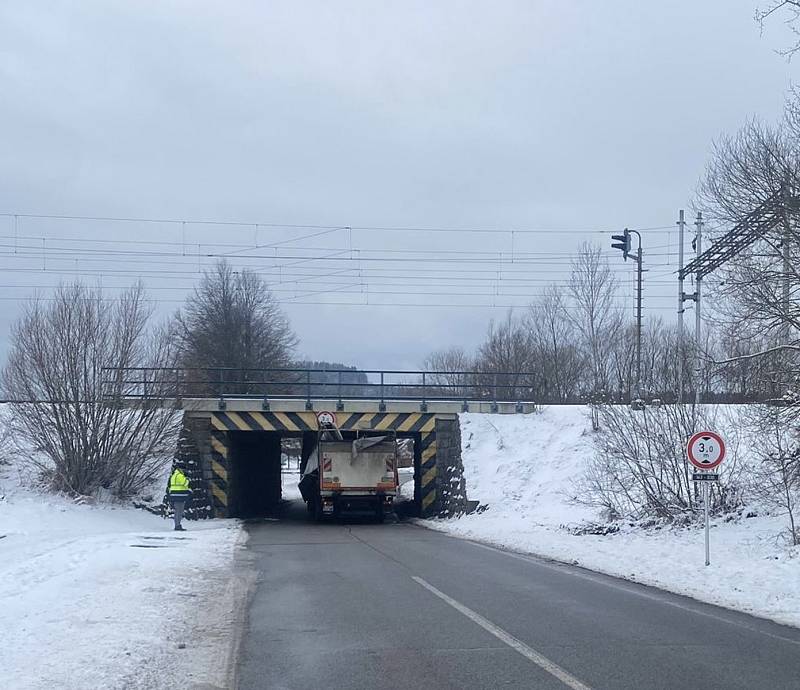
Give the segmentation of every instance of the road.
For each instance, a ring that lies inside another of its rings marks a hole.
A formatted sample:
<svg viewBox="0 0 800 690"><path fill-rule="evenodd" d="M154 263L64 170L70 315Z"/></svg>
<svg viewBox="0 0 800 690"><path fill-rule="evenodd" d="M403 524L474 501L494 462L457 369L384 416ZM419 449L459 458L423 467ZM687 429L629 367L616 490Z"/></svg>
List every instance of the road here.
<svg viewBox="0 0 800 690"><path fill-rule="evenodd" d="M508 553L408 524L308 524L298 506L291 507L284 520L250 525L249 549L258 574L240 655L239 690L304 690L323 687L327 690L532 688L551 689L759 689L800 688L800 631L570 566Z"/></svg>

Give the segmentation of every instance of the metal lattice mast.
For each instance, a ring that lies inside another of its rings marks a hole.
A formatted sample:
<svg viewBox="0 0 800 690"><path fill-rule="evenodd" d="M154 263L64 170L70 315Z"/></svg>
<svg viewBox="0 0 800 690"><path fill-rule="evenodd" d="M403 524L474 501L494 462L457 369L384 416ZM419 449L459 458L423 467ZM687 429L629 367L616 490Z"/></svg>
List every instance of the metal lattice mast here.
<svg viewBox="0 0 800 690"><path fill-rule="evenodd" d="M695 301L696 317L696 340L697 354L695 371L697 380L695 387L695 404L699 403L700 397L701 353L700 348L701 322L701 308L700 297L703 278L736 256L754 242L765 237L768 233L783 225L784 233L783 259L785 276L784 289L784 306L788 313L789 303L788 276L790 269L790 256L788 250L789 219L788 215L793 201L788 192L788 185L782 185L780 190L774 193L741 220L730 230L705 251L701 251L702 235L702 214L698 213L697 220L697 257L678 271L679 288L679 327L682 326L683 302L689 300ZM684 280L691 274L695 274L696 290L692 295L683 292ZM684 219L681 211L680 225ZM682 389L678 396L682 397Z"/></svg>
<svg viewBox="0 0 800 690"><path fill-rule="evenodd" d="M708 249L684 267L679 269L679 280L684 280L689 274L694 274L697 280L701 280L717 268L736 256L745 248L771 231L783 222L785 205L783 190L774 194L753 211L749 213L727 233L718 240Z"/></svg>

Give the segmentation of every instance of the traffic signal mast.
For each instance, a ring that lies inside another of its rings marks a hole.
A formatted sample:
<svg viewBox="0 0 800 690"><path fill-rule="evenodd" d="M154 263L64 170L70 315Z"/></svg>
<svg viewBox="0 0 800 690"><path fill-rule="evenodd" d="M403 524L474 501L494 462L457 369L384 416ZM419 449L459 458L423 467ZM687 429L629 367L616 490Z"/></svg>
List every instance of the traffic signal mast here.
<svg viewBox="0 0 800 690"><path fill-rule="evenodd" d="M636 231L625 228L622 234L612 235L612 248L621 250L626 261L629 256L635 260L637 264L636 324L636 381L635 394L636 398L632 403L633 409L641 409L641 358L642 324L642 247L641 235ZM638 241L638 247L635 253L631 252L631 234L636 234Z"/></svg>

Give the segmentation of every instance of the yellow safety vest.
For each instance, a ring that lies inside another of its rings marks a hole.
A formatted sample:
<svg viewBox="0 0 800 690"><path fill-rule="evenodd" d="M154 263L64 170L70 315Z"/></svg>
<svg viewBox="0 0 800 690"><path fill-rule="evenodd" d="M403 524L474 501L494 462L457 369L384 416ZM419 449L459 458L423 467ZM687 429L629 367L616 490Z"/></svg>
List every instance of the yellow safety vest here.
<svg viewBox="0 0 800 690"><path fill-rule="evenodd" d="M189 481L186 477L180 470L176 469L172 474L169 481L169 490L170 495L177 494L188 494L190 491Z"/></svg>

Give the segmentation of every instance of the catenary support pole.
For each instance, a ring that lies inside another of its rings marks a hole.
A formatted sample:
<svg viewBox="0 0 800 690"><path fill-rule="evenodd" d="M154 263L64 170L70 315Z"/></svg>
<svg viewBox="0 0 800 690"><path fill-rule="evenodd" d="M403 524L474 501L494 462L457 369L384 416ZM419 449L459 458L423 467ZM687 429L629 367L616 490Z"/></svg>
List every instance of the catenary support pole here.
<svg viewBox="0 0 800 690"><path fill-rule="evenodd" d="M695 405L699 405L701 400L702 358L701 337L702 320L701 317L701 287L702 279L698 274L696 282L695 304ZM699 257L702 252L702 234L703 226L702 213L698 212L695 224L696 228L696 256Z"/></svg>
<svg viewBox="0 0 800 690"><path fill-rule="evenodd" d="M683 301L684 293L684 277L680 271L683 267L684 259L684 236L685 226L684 211L682 208L679 212L678 229L679 227L678 253L678 265L679 269L678 292L678 331L677 335L678 351L678 404L684 403L684 382L685 378L684 345L684 321L683 317L684 313Z"/></svg>

